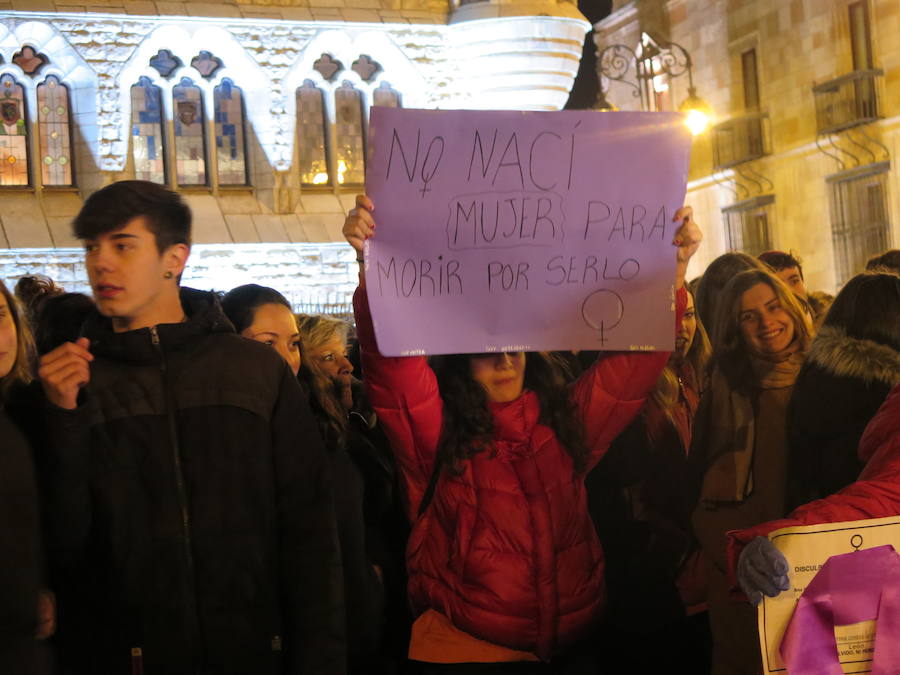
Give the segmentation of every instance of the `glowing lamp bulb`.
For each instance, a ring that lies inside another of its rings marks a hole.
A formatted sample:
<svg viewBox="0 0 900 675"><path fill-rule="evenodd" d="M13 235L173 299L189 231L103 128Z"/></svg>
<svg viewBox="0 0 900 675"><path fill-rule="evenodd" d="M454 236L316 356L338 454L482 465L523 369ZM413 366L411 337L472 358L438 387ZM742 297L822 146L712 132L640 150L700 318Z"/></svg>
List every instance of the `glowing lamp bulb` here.
<svg viewBox="0 0 900 675"><path fill-rule="evenodd" d="M700 110L689 110L686 117L685 124L694 136L700 135L706 130L710 123L710 119L708 114Z"/></svg>

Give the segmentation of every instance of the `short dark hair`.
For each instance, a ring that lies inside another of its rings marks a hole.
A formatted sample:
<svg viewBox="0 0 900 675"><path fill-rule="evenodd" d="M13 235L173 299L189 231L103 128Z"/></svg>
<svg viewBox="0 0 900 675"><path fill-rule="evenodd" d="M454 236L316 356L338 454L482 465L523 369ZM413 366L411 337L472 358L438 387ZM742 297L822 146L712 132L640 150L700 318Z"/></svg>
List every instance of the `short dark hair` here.
<svg viewBox="0 0 900 675"><path fill-rule="evenodd" d="M834 299L823 322L823 326L833 326L841 329L852 338L868 340L891 347L900 353L900 276L890 272L866 272L855 276L848 281Z"/></svg>
<svg viewBox="0 0 900 675"><path fill-rule="evenodd" d="M803 278L802 261L797 257L790 253L774 250L761 253L757 258L776 272L794 267L797 267L802 280Z"/></svg>
<svg viewBox="0 0 900 675"><path fill-rule="evenodd" d="M235 288L225 294L221 300L222 309L235 328L236 333L240 333L253 323L254 314L259 307L266 304L279 304L291 309L291 305L281 293L274 289L256 284L246 284Z"/></svg>
<svg viewBox="0 0 900 675"><path fill-rule="evenodd" d="M866 270L871 271L888 271L893 273L900 274L900 249L891 249L869 259L866 264Z"/></svg>
<svg viewBox="0 0 900 675"><path fill-rule="evenodd" d="M175 244L191 245L191 211L178 194L158 184L147 181L128 180L113 183L92 194L85 202L73 223L74 234L79 240L93 239L99 236L119 229L138 216L145 216L148 228L153 234L160 254Z"/></svg>
<svg viewBox="0 0 900 675"><path fill-rule="evenodd" d="M95 307L93 300L84 294L76 293L66 293L47 298L38 306L33 327L38 354L42 356L66 342L75 342L82 334L82 327L86 319Z"/></svg>

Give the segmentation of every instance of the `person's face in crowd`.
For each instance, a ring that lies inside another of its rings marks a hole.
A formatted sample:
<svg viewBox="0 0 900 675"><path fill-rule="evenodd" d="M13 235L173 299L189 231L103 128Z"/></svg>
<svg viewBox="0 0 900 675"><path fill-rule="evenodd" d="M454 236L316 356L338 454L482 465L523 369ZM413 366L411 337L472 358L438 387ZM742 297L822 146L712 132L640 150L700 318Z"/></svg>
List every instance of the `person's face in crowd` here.
<svg viewBox="0 0 900 675"><path fill-rule="evenodd" d="M801 273L799 267L795 266L793 267L785 268L775 273L792 291L796 295L805 300L808 300L808 293Z"/></svg>
<svg viewBox="0 0 900 675"><path fill-rule="evenodd" d="M294 315L288 307L275 303L268 303L260 306L255 310L252 324L242 331L242 335L271 346L280 354L289 365L295 377L298 373L301 365L300 336Z"/></svg>
<svg viewBox="0 0 900 675"><path fill-rule="evenodd" d="M309 356L316 361L322 371L330 377L339 387L349 387L351 374L353 370L353 366L347 358L347 346L339 336L335 336L317 348L308 350Z"/></svg>
<svg viewBox="0 0 900 675"><path fill-rule="evenodd" d="M100 313L112 319L115 330L120 331L145 327L168 321L177 321L168 314L177 301L177 277L182 272L188 249L184 244L176 244L160 254L153 234L148 228L144 216L138 216L127 222L123 227L85 241L85 263L96 303Z"/></svg>
<svg viewBox="0 0 900 675"><path fill-rule="evenodd" d="M13 316L12 311L5 296L0 292L0 379L6 377L12 370L15 364L17 356L17 331Z"/></svg>
<svg viewBox="0 0 900 675"><path fill-rule="evenodd" d="M762 354L772 354L780 352L790 345L794 337L794 324L792 318L782 306L773 289L767 283L759 283L744 292L741 298L740 327L746 343L752 349Z"/></svg>
<svg viewBox="0 0 900 675"><path fill-rule="evenodd" d="M502 352L495 354L489 354L473 356L470 360L470 370L472 378L485 388L489 402L503 403L512 401L519 397L523 391L526 359L524 352Z"/></svg>
<svg viewBox="0 0 900 675"><path fill-rule="evenodd" d="M676 335L675 348L675 355L682 361L690 349L697 329L697 321L693 295L688 293L688 302Z"/></svg>

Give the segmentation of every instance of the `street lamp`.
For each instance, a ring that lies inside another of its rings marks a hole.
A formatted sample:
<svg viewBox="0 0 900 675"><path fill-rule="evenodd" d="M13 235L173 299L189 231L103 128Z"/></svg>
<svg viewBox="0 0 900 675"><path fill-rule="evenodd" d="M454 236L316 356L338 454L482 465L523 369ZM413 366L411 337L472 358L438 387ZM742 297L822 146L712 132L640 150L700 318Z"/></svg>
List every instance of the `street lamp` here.
<svg viewBox="0 0 900 675"><path fill-rule="evenodd" d="M663 76L673 78L688 73L688 96L679 107L679 111L686 114L686 124L694 136L702 133L710 124L712 112L708 103L697 95L692 78L692 61L688 52L680 45L673 42L660 46L649 36L644 34L636 52L624 44L613 44L603 49L598 56L600 84L595 110L616 110L614 106L607 100L603 85L603 79L621 82L631 87L633 97L640 98L641 110L652 110L656 108L657 95L667 90L668 85ZM634 82L629 76L634 65Z"/></svg>

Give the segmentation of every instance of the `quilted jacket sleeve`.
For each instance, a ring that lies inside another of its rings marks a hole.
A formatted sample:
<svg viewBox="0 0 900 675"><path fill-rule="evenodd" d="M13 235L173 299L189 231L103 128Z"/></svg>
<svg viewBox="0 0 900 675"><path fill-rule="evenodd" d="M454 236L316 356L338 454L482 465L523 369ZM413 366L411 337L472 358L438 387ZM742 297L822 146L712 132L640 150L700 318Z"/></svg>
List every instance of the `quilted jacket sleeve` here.
<svg viewBox="0 0 900 675"><path fill-rule="evenodd" d="M442 420L442 403L435 375L423 357L384 357L378 352L367 296L364 288L358 288L354 296L354 309L361 352L364 377L371 403L390 442L403 478L407 500L405 506L410 521L414 521L434 467Z"/></svg>
<svg viewBox="0 0 900 675"><path fill-rule="evenodd" d="M668 360L671 352L616 352L603 355L574 383L572 394L585 428L585 439L591 451L588 470L594 467L600 460L612 441L627 427L640 411L648 394L652 390ZM680 322L687 304L687 292L682 288L676 292L676 327Z"/></svg>
<svg viewBox="0 0 900 675"><path fill-rule="evenodd" d="M727 555L732 586L737 586L734 575L737 561L744 546L757 536L765 536L780 528L898 516L900 512L900 384L893 391L867 428L860 443L860 457L870 457L857 481L828 497L798 507L787 518L764 523L748 529L728 532Z"/></svg>

